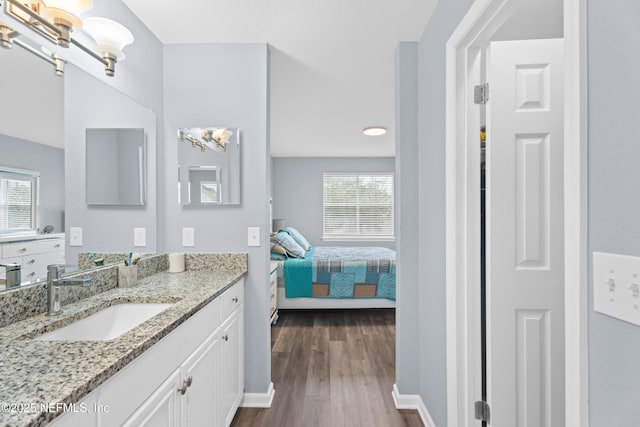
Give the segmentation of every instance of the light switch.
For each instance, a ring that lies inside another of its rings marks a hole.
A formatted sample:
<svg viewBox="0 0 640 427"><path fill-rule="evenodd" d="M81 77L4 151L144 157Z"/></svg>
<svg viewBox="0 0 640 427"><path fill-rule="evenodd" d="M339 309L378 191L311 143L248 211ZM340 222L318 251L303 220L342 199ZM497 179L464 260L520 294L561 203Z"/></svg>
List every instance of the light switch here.
<svg viewBox="0 0 640 427"><path fill-rule="evenodd" d="M146 246L146 229L145 227L141 227L139 228L134 228L134 247L142 247Z"/></svg>
<svg viewBox="0 0 640 427"><path fill-rule="evenodd" d="M248 246L251 247L256 247L260 246L260 227L248 227Z"/></svg>
<svg viewBox="0 0 640 427"><path fill-rule="evenodd" d="M607 253L593 252L593 275L594 311L640 326L640 257Z"/></svg>
<svg viewBox="0 0 640 427"><path fill-rule="evenodd" d="M185 247L191 247L195 246L195 228L193 227L183 227L182 235L183 245Z"/></svg>
<svg viewBox="0 0 640 427"><path fill-rule="evenodd" d="M69 245L72 246L82 246L83 244L83 231L82 227L70 227L69 232Z"/></svg>

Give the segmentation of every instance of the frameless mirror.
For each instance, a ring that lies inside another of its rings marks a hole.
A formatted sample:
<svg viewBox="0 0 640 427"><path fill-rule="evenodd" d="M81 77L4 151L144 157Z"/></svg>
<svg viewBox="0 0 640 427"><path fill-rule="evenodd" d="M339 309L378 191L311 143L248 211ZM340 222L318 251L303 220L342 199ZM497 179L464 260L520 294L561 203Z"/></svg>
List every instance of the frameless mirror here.
<svg viewBox="0 0 640 427"><path fill-rule="evenodd" d="M145 192L146 186L146 143L144 129L132 129L115 128L111 129L86 129L86 197L87 205L144 205L146 198Z"/></svg>
<svg viewBox="0 0 640 427"><path fill-rule="evenodd" d="M193 128L179 128L177 132L179 180L179 204L186 205L214 206L219 205L240 205L240 143L239 132L238 128L212 127L195 127Z"/></svg>

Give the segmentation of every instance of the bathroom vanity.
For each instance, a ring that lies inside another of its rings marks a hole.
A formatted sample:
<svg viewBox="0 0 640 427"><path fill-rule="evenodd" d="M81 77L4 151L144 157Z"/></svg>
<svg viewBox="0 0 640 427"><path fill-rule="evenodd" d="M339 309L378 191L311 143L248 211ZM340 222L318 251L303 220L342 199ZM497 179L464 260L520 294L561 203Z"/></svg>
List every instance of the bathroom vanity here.
<svg viewBox="0 0 640 427"><path fill-rule="evenodd" d="M0 424L18 426L44 425L49 422L56 427L77 426L171 426L194 425L229 426L243 396L244 379L244 277L247 271L246 255L242 255L238 262L230 262L218 269L188 270L182 273L161 272L140 280L135 288L116 288L64 307L64 314L55 318L38 315L0 329L0 349L4 359L0 366L0 401L21 404L0 412ZM79 341L41 340L45 333L76 322L92 314L118 304L159 304L168 304L166 309L115 338Z"/></svg>
<svg viewBox="0 0 640 427"><path fill-rule="evenodd" d="M27 235L20 237L13 237L0 239L0 264L17 263L21 265L21 272L22 282L33 282L46 279L48 264L65 264L65 233L59 233L57 234L41 234ZM5 274L4 269L0 269L0 281L5 278Z"/></svg>

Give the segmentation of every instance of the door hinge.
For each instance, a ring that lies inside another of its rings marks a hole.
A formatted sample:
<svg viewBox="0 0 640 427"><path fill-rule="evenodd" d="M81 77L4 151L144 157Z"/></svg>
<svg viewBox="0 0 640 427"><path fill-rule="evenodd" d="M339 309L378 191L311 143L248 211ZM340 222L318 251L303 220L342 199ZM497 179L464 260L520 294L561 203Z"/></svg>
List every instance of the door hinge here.
<svg viewBox="0 0 640 427"><path fill-rule="evenodd" d="M483 84L477 85L474 88L474 103L477 104L485 104L488 102L489 98L489 86L488 82Z"/></svg>
<svg viewBox="0 0 640 427"><path fill-rule="evenodd" d="M486 423L490 423L490 408L488 403L484 401L476 401L475 404L475 419L486 422Z"/></svg>

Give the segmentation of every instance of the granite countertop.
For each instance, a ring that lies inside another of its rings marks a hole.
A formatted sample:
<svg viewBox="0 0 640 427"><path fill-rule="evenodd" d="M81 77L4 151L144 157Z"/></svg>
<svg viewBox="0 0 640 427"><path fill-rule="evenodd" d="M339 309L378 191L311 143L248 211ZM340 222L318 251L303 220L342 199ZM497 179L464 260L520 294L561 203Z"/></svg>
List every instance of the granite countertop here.
<svg viewBox="0 0 640 427"><path fill-rule="evenodd" d="M186 271L182 273L160 272L139 281L138 286L131 288L116 288L63 307L64 313L59 316L49 317L43 314L0 328L0 426L43 426L56 417L57 413L40 411L41 405L77 402L194 314L230 286L246 274L246 265L213 270ZM154 303L170 302L176 304L117 338L109 341L36 341L32 337L65 324L108 306L123 302Z"/></svg>

